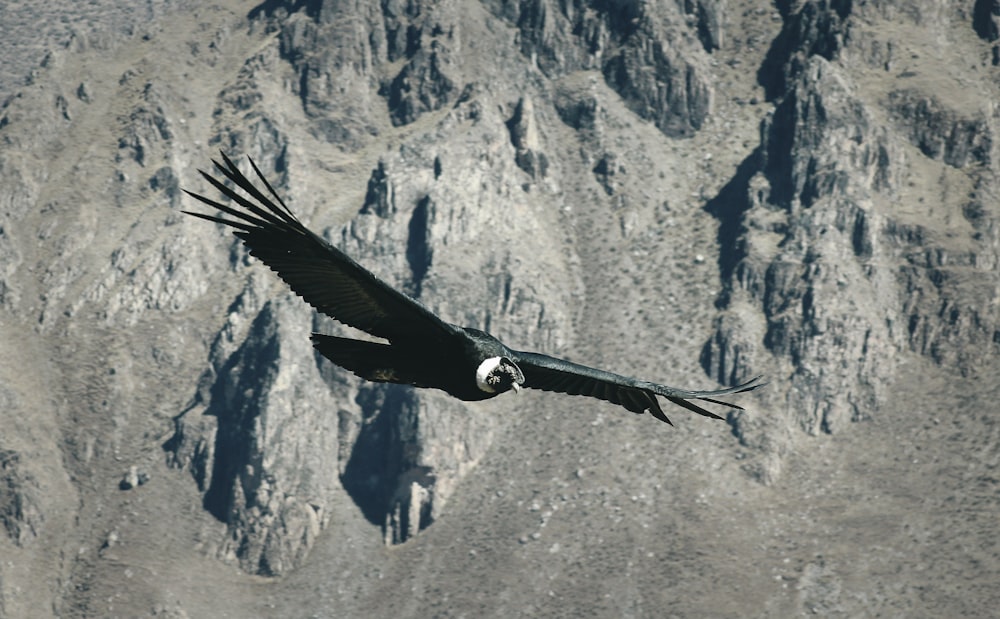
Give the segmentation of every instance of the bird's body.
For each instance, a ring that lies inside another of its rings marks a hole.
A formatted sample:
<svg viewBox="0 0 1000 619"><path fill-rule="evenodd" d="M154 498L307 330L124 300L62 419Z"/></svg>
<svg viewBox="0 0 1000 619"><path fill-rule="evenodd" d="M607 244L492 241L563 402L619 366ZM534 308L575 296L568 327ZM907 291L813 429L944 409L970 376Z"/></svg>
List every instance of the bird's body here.
<svg viewBox="0 0 1000 619"><path fill-rule="evenodd" d="M469 379L478 375L481 366L493 359L511 358L512 352L497 339L479 330L457 328L454 337L448 340L436 342L424 341L418 338L385 344L318 334L312 334L314 346L325 357L365 379L380 382L392 382L442 390L459 399L467 401L485 400L500 394L500 389L483 389L489 370L480 381Z"/></svg>
<svg viewBox="0 0 1000 619"><path fill-rule="evenodd" d="M515 351L484 331L448 324L421 304L378 279L358 263L303 226L281 200L251 159L251 166L271 197L267 196L239 171L233 162L223 155L225 165L215 162L218 171L246 193L246 197L203 171L202 175L235 204L227 205L194 193L189 195L237 219L188 212L197 217L232 227L251 252L273 270L314 308L341 322L387 341L375 342L313 333L314 347L327 359L367 380L407 384L419 387L440 389L464 401L484 400L523 387L594 397L618 404L635 413L649 412L658 419L670 423L657 402L658 395L701 415L722 418L690 400L700 400L735 408L742 407L715 399L719 396L753 390L763 384L758 377L731 388L714 391L687 391L604 371L538 353Z"/></svg>

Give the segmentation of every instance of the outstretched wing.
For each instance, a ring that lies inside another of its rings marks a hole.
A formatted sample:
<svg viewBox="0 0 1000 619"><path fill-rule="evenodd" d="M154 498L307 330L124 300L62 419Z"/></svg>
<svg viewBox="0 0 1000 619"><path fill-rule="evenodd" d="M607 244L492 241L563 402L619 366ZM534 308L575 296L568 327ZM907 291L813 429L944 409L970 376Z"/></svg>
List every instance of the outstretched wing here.
<svg viewBox="0 0 1000 619"><path fill-rule="evenodd" d="M623 406L630 411L640 414L649 411L654 417L672 425L658 403L656 396L662 396L674 403L701 415L718 419L723 418L691 401L700 400L743 410L741 406L715 399L720 396L750 391L765 384L759 376L734 387L713 391L689 391L627 377L537 353L514 351L513 360L523 372L526 381L521 386L576 395L593 397Z"/></svg>
<svg viewBox="0 0 1000 619"><path fill-rule="evenodd" d="M302 225L279 197L251 159L249 163L271 197L266 195L248 179L226 155L221 154L225 165L212 161L221 174L245 192L246 197L202 170L201 175L232 202L225 204L186 190L192 197L235 218L231 219L187 211L190 215L236 228L234 234L245 242L250 253L276 272L296 293L317 310L343 323L388 340L418 337L431 339L452 334L456 328L442 320L419 303L386 284L348 256Z"/></svg>

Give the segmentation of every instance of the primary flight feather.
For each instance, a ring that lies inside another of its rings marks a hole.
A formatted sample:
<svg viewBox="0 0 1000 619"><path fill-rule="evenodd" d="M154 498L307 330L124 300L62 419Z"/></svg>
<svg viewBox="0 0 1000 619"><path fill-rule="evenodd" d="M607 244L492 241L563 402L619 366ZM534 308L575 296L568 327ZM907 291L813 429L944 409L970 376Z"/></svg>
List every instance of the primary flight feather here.
<svg viewBox="0 0 1000 619"><path fill-rule="evenodd" d="M213 161L217 170L244 194L202 170L204 178L231 201L226 204L186 190L189 195L221 212L222 216L186 211L190 215L232 227L253 255L277 273L296 293L317 310L338 321L387 341L380 343L312 333L314 348L334 363L365 379L440 389L460 399L470 401L487 399L523 387L598 398L622 406L635 413L649 412L656 418L671 424L659 405L657 395L700 415L722 419L694 401L703 401L738 409L743 407L716 399L721 396L750 391L764 384L759 376L734 387L712 391L688 391L620 375L537 353L512 350L487 332L449 324L416 301L383 282L358 263L301 224L277 194L251 158L250 165L266 192L250 181L224 153L221 162Z"/></svg>

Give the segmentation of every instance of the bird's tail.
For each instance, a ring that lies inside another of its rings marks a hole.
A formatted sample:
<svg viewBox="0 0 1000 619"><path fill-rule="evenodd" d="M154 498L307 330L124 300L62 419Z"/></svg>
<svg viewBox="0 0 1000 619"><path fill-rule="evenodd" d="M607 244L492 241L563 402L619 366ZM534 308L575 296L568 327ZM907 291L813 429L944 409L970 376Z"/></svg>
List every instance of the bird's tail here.
<svg viewBox="0 0 1000 619"><path fill-rule="evenodd" d="M335 364L348 370L360 377L371 381L410 384L417 384L417 379L405 370L410 364L403 363L395 349L389 344L344 338L316 333L312 333L311 338L315 349L321 354Z"/></svg>
<svg viewBox="0 0 1000 619"><path fill-rule="evenodd" d="M676 404L701 415L722 420L721 416L706 409L690 400L699 400L736 409L743 410L742 406L716 399L716 397L751 391L768 384L761 374L743 383L726 389L707 391L690 391L654 384L651 390Z"/></svg>

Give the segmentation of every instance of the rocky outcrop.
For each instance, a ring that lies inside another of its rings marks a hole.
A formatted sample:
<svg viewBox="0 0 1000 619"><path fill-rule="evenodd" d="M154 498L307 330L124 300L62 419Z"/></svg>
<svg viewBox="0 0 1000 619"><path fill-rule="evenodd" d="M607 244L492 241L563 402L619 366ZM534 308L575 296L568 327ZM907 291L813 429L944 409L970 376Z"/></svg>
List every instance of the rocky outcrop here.
<svg viewBox="0 0 1000 619"><path fill-rule="evenodd" d="M394 158L381 160L369 180L366 200L358 215L343 230L339 245L364 263L378 264L390 283L419 298L433 310L455 322L490 329L499 334L554 345L562 340L558 325L565 318L568 286L556 280L565 276L564 266L545 274L545 264L522 261L506 252L494 256L472 249L493 229L502 228L514 236L540 225L530 217L511 217L510 204L489 196L500 176L452 153L446 163L424 150L434 142L428 140L427 144ZM459 480L483 456L495 430L494 421L477 416L465 405L441 394L392 385L362 385L354 398L360 409L341 418L341 428L351 449L341 464L345 487L373 520L384 526L387 543L403 542L435 519ZM460 187L480 187L480 199L462 195ZM465 311L456 315L446 302L460 298ZM517 163L511 155L495 162L506 169ZM503 127L494 123L491 132Z"/></svg>
<svg viewBox="0 0 1000 619"><path fill-rule="evenodd" d="M1000 37L1000 3L996 0L976 0L974 4L973 13L973 27L977 35L984 40L990 42L997 41Z"/></svg>
<svg viewBox="0 0 1000 619"><path fill-rule="evenodd" d="M725 43L726 37L727 17L726 4L725 0L698 0L694 2L684 2L685 13L694 20L698 37L707 53L722 48Z"/></svg>
<svg viewBox="0 0 1000 619"><path fill-rule="evenodd" d="M288 14L284 8L272 12L267 26L279 31L281 57L290 63L298 78L292 86L310 120L312 135L344 149L360 148L366 138L379 133L380 112L387 112L393 125L408 125L425 113L440 109L454 100L461 86L452 67L452 57L460 52L458 27L450 11L433 3L354 3L329 3ZM382 106L377 103L376 94L383 98Z"/></svg>
<svg viewBox="0 0 1000 619"><path fill-rule="evenodd" d="M290 85L292 93L299 98L303 111L311 121L311 133L315 137L348 149L358 148L366 137L376 133L378 122L374 114L377 108L372 93L376 80L373 71L374 66L385 60L385 50L381 44L385 35L375 4L361 3L325 3L321 11L318 5L288 14L283 7L269 20L268 27L279 31L279 53L290 65L296 76Z"/></svg>
<svg viewBox="0 0 1000 619"><path fill-rule="evenodd" d="M279 575L300 562L323 526L341 485L370 521L383 527L386 543L402 543L434 521L459 481L485 453L496 427L494 420L473 415L465 404L441 395L401 386L364 383L313 355L304 326L309 323L305 304L295 300L265 302L263 288L274 279L260 264L252 264L253 282L230 309L228 322L213 346L211 372L205 375L190 408L177 418L175 435L164 446L173 465L190 470L204 494L205 507L226 524L230 533L217 552L255 573ZM371 172L363 204L342 231L326 231L344 251L454 322L479 326L543 346L559 345L570 290L564 265L547 260L521 261L510 248L487 253L478 249L493 229L530 239L541 248L552 244L537 217L517 210L515 193L518 163L516 143L542 148L537 134L515 128L516 139L507 139L509 125L499 110L488 114L481 131L498 145L485 163L466 152L437 153L438 134L426 134L395 155L383 157ZM481 106L471 101L448 114L438 132L455 123L480 123ZM341 329L346 336L359 336L321 317L315 320L318 330ZM463 311L456 315L447 302L458 298Z"/></svg>
<svg viewBox="0 0 1000 619"><path fill-rule="evenodd" d="M689 136L701 127L712 108L711 77L704 52L721 43L720 3L701 2L691 5L697 24L696 37L686 25L687 18L674 2L629 3L613 7L587 2L554 3L546 0L524 3L492 3L494 13L516 25L519 31L521 52L532 60L551 79L582 69L599 69L607 83L637 115L651 121L665 134L672 137Z"/></svg>
<svg viewBox="0 0 1000 619"><path fill-rule="evenodd" d="M992 107L971 116L957 112L921 90L894 90L876 108L836 61L840 54L865 55L851 46L851 4L809 2L789 16L769 55L769 75L781 78L766 83L778 105L762 126L760 147L719 196L707 205L721 217L723 292L715 332L703 349L702 364L722 382L734 382L767 351L787 364L791 388L783 403L786 413L806 433L837 432L846 422L866 419L877 412L887 396L883 388L894 377L893 357L910 348L960 372L971 372L976 362L996 352L997 317L991 291L997 288L993 267L997 260L996 217L985 205L995 193L994 173L987 172L996 156ZM976 230L961 243L978 249L956 255L950 248L956 238L969 236L969 229L951 225L947 234L934 233L894 207L915 186L932 191L934 186L914 177L914 157L943 162L940 172L944 186L969 182L951 178L948 167L974 170L967 200L942 190L943 208L972 223ZM741 443L767 455L747 468L765 482L780 471L780 454L795 437L739 414L729 418ZM747 307L757 307L763 321L748 318ZM879 113L893 118L893 127L878 121ZM961 307L946 300L960 296L969 302Z"/></svg>
<svg viewBox="0 0 1000 619"><path fill-rule="evenodd" d="M910 89L890 92L888 103L890 113L902 132L927 157L942 160L949 165L959 168L969 165L990 166L993 151L997 148L993 133L993 124L997 119L989 119L984 115L972 118L962 118L954 111L948 109L932 95Z"/></svg>
<svg viewBox="0 0 1000 619"><path fill-rule="evenodd" d="M20 255L11 237L10 231L0 227L0 264L4 265L0 274L0 304L11 307L17 304L17 293L16 288L9 283L21 260Z"/></svg>
<svg viewBox="0 0 1000 619"><path fill-rule="evenodd" d="M227 355L233 329L240 321L239 306L231 315L231 325L219 337L213 351L212 375L203 381L208 396L196 397L195 405L176 420L177 431L166 447L174 463L190 469L204 491L204 507L228 525L228 535L217 551L221 557L237 560L246 571L268 575L282 574L302 560L328 517L330 502L336 497L337 444L337 403L324 387L308 341L309 310L292 298L285 297L266 302L243 333L238 349ZM213 417L215 422L206 424L205 417Z"/></svg>
<svg viewBox="0 0 1000 619"><path fill-rule="evenodd" d="M724 312L702 354L703 366L720 381L730 383L748 372L765 348L788 369L791 387L782 404L786 414L805 433L836 432L849 422L867 418L879 405L882 387L891 374L890 362L894 341L886 320L898 312L898 299L880 292L894 285L891 269L884 268L883 254L876 239L882 217L876 207L877 194L893 195L899 189L903 155L893 138L871 116L835 66L816 55L810 59L790 90L761 128L761 146L738 182L744 205L738 225L730 219L719 232L729 244L722 257L723 273L730 277L720 304ZM762 460L748 465L753 475L766 482L780 472L780 455L791 435L735 414L729 418L740 441L763 452ZM708 205L710 209L732 208L728 202L741 196L727 192ZM747 320L746 305L758 308L764 321Z"/></svg>
<svg viewBox="0 0 1000 619"><path fill-rule="evenodd" d="M21 547L39 534L44 517L39 506L38 494L42 491L31 473L24 472L20 454L12 450L0 449L0 523L8 538Z"/></svg>
<svg viewBox="0 0 1000 619"><path fill-rule="evenodd" d="M436 110L446 105L455 93L457 86L453 80L448 77L448 48L436 40L431 43L429 50L419 49L395 78L390 82L385 90L393 124L402 125L412 123L424 113Z"/></svg>
<svg viewBox="0 0 1000 619"><path fill-rule="evenodd" d="M0 613L13 616L274 615L708 615L882 614L985 615L997 607L990 513L996 513L996 360L1000 358L996 2L806 0L768 5L711 0L474 2L267 0L254 8L170 1L171 13L95 44L86 34L52 50L0 109ZM725 425L678 412L673 429L603 403L536 392L468 405L438 392L366 382L314 355L308 332L363 336L309 309L222 228L178 213L195 206L180 189L215 194L196 172L221 150L241 161L249 153L302 221L384 279L452 322L486 328L509 343L681 387L710 388L764 373L769 387L740 396ZM66 1L17 5L37 24ZM729 596L703 585L706 572L730 582ZM734 551L756 567L748 571L725 561Z"/></svg>
<svg viewBox="0 0 1000 619"><path fill-rule="evenodd" d="M518 102L513 115L506 125L510 132L511 142L516 150L515 161L519 167L530 175L534 180L546 176L549 164L547 155L539 150L540 146L540 138L538 134L537 121L534 114L534 107L530 97L522 97Z"/></svg>
<svg viewBox="0 0 1000 619"><path fill-rule="evenodd" d="M783 22L781 31L773 41L764 62L758 72L758 80L765 88L768 98L779 98L789 89L805 67L806 63L816 55L829 61L836 59L845 45L845 39L850 36L850 18L855 4L850 0L809 0L803 3L778 3L782 11Z"/></svg>
<svg viewBox="0 0 1000 619"><path fill-rule="evenodd" d="M125 123L127 133L118 140L119 160L130 159L142 167L149 163L150 151L162 152L170 141L174 138L161 97L152 84L147 83L143 90L144 105L135 108ZM123 80L136 79L134 75L123 76Z"/></svg>

